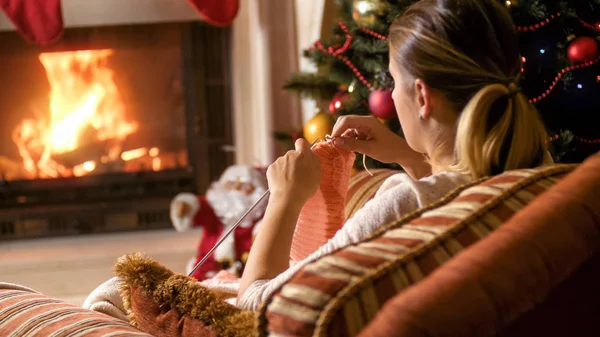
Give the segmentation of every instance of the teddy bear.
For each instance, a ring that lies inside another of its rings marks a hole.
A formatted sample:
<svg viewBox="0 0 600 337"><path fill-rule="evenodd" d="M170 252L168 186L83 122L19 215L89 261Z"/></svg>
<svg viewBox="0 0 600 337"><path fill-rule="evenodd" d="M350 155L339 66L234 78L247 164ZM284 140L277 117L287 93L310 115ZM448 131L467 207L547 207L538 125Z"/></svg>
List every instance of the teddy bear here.
<svg viewBox="0 0 600 337"><path fill-rule="evenodd" d="M244 214L258 201L268 188L265 170L246 165L234 165L227 168L222 174L219 179L211 184L204 195L197 195L190 193L180 193L173 198L170 209L170 215L174 228L178 231L182 232L194 227L203 228L197 250L197 255L188 262L187 272L189 273L194 267ZM236 276L241 277L254 237L265 212L268 198L264 198L248 215L234 231L191 276L200 281L213 277L221 270L225 270Z"/></svg>

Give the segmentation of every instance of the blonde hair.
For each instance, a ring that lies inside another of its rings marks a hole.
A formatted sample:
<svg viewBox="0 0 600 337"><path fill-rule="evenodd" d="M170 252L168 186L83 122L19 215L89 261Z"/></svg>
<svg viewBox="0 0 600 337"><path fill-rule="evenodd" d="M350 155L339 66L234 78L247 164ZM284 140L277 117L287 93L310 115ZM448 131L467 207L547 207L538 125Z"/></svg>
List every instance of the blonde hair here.
<svg viewBox="0 0 600 337"><path fill-rule="evenodd" d="M518 87L521 69L521 60L518 43L510 15L504 7L494 0L421 0L407 9L389 28L390 55L399 67L404 79L410 85L419 77L429 86L441 92L454 106L459 115L457 119L456 136L453 144L446 144L440 139L437 149L452 145L454 149L454 162L450 169L470 174L476 178L497 174L507 170L533 167L552 162L547 150L547 134L536 110L527 100ZM430 154L432 163L436 163L437 150Z"/></svg>

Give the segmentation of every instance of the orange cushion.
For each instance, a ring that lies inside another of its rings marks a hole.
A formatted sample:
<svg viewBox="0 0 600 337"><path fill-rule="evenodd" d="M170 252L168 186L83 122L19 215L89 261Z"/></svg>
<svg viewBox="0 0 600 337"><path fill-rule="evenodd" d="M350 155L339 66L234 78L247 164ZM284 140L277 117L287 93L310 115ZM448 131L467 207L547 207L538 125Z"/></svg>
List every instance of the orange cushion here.
<svg viewBox="0 0 600 337"><path fill-rule="evenodd" d="M0 335L7 336L33 337L38 336L75 336L105 337L112 336L135 337L150 337L152 336L142 332L126 322L103 314L78 307L33 291L11 288L0 289Z"/></svg>
<svg viewBox="0 0 600 337"><path fill-rule="evenodd" d="M563 281L600 249L600 153L589 159L515 215L491 235L460 254L419 283L391 299L361 335L382 337L391 336L482 336L495 335L525 312L532 309L548 295L550 291ZM566 315L543 319L543 326L529 328L529 334L507 334L507 336L591 336L598 331L596 317L588 318L587 328L594 328L590 332L568 323ZM598 290L595 297L586 299L594 302L598 313ZM569 331L569 334L557 334L558 330ZM563 308L563 313L568 314L569 306ZM579 307L579 302L570 304ZM557 329L548 329L546 325Z"/></svg>

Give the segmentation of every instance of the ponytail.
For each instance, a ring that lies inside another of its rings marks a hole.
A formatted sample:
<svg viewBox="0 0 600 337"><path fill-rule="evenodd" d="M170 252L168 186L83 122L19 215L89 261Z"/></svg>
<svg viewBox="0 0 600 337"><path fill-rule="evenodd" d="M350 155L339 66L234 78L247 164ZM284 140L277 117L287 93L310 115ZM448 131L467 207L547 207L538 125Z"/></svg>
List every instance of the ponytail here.
<svg viewBox="0 0 600 337"><path fill-rule="evenodd" d="M458 171L471 174L474 178L478 178L497 174L507 170L523 168L531 168L552 162L547 150L547 134L537 112L524 95L519 92L511 90L503 84L492 84L486 86L477 92L469 101L463 110L458 121L455 148L456 163L452 168ZM502 98L507 99L506 108L502 110Z"/></svg>

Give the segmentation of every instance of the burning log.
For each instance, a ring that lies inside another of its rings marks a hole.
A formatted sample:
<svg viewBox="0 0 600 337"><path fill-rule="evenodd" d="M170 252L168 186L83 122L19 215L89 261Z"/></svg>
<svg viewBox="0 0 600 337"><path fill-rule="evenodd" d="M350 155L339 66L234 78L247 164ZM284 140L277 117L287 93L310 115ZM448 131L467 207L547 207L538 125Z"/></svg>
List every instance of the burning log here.
<svg viewBox="0 0 600 337"><path fill-rule="evenodd" d="M52 159L61 165L68 168L72 168L85 162L94 160L94 161L98 160L107 154L109 147L108 141L95 141L97 142L88 143L84 145L77 147L75 150L59 154L52 155Z"/></svg>

